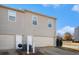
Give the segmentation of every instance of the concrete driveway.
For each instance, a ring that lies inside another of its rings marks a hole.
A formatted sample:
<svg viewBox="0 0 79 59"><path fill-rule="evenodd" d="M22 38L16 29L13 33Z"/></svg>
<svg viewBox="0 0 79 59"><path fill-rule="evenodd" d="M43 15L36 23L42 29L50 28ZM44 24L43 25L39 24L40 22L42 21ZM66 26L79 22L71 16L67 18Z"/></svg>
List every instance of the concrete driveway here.
<svg viewBox="0 0 79 59"><path fill-rule="evenodd" d="M0 55L17 55L17 54L16 50L10 49L8 50L0 50Z"/></svg>
<svg viewBox="0 0 79 59"><path fill-rule="evenodd" d="M29 54L32 55L79 55L79 51L76 51L72 49L66 48L63 47L63 48L50 47L45 47L41 48L37 48L36 53L34 54ZM26 52L21 52L21 54L20 53L20 51L19 54L18 53L18 52L15 51L17 50L0 50L0 55L20 55L27 55Z"/></svg>
<svg viewBox="0 0 79 59"><path fill-rule="evenodd" d="M39 48L39 50L42 54L47 55L79 55L79 51L71 50L73 49L62 48L50 47L45 47L43 48Z"/></svg>

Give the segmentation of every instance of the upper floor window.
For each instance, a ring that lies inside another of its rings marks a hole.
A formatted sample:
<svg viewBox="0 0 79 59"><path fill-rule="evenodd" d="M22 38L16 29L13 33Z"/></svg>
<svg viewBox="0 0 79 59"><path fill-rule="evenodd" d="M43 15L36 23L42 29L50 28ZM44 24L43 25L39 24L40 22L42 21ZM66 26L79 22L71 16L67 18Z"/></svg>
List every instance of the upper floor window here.
<svg viewBox="0 0 79 59"><path fill-rule="evenodd" d="M37 25L38 24L37 19L38 21L38 17L36 16L32 16L32 23L33 25Z"/></svg>
<svg viewBox="0 0 79 59"><path fill-rule="evenodd" d="M51 21L48 20L48 28L52 28L52 24Z"/></svg>
<svg viewBox="0 0 79 59"><path fill-rule="evenodd" d="M10 10L8 10L8 19L9 21L16 22L16 11Z"/></svg>

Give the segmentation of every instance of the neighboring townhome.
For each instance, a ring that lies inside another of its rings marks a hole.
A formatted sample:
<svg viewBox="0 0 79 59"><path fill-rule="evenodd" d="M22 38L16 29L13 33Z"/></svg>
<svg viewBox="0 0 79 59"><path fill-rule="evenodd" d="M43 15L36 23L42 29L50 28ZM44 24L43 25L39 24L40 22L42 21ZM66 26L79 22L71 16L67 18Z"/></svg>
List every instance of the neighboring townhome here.
<svg viewBox="0 0 79 59"><path fill-rule="evenodd" d="M42 47L51 46L55 46L55 41L56 37L55 39L56 31L56 18L48 16L38 13L27 10L17 10L17 9L4 6L0 5L0 50L3 49L15 49L19 48L18 45L19 44L27 44L27 40L29 42L30 42L30 38L29 41L27 39L28 35L30 37L31 35L32 39L32 44L34 44L36 48L37 47Z"/></svg>
<svg viewBox="0 0 79 59"><path fill-rule="evenodd" d="M74 30L74 37L73 42L79 42L79 26L77 26Z"/></svg>

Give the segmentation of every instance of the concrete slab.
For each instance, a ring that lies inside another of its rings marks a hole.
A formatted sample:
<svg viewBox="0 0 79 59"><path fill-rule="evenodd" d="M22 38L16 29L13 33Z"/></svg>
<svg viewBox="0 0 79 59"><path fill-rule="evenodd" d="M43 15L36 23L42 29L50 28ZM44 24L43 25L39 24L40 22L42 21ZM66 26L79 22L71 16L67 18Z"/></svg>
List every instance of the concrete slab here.
<svg viewBox="0 0 79 59"><path fill-rule="evenodd" d="M39 48L39 51L44 54L47 55L79 55L79 52L69 51L71 50L59 48L53 47L45 47L43 48Z"/></svg>
<svg viewBox="0 0 79 59"><path fill-rule="evenodd" d="M17 54L16 50L11 49L9 50L0 50L0 55L17 55Z"/></svg>

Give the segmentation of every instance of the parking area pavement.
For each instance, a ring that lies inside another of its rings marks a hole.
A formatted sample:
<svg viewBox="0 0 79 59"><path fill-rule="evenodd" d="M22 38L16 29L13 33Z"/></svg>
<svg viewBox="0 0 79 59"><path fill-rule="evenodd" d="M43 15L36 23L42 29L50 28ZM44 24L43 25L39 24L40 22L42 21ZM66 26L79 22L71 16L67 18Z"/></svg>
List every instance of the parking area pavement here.
<svg viewBox="0 0 79 59"><path fill-rule="evenodd" d="M34 54L32 53L28 54L25 52L21 51L17 52L16 50L0 50L0 55L79 55L79 51L78 51L71 49L63 47L62 48L52 47L41 47L36 49L36 53Z"/></svg>
<svg viewBox="0 0 79 59"><path fill-rule="evenodd" d="M79 55L79 51L74 51L71 49L62 48L50 47L42 47L44 48L39 48L39 51L45 55Z"/></svg>
<svg viewBox="0 0 79 59"><path fill-rule="evenodd" d="M10 50L0 50L0 55L17 55L17 54L16 50L12 49L8 49Z"/></svg>
<svg viewBox="0 0 79 59"><path fill-rule="evenodd" d="M37 53L34 53L30 52L30 54L26 54L28 53L26 51L18 50L13 49L15 50L12 49L8 49L10 50L0 50L0 55L42 55L43 54L38 51L35 52Z"/></svg>

